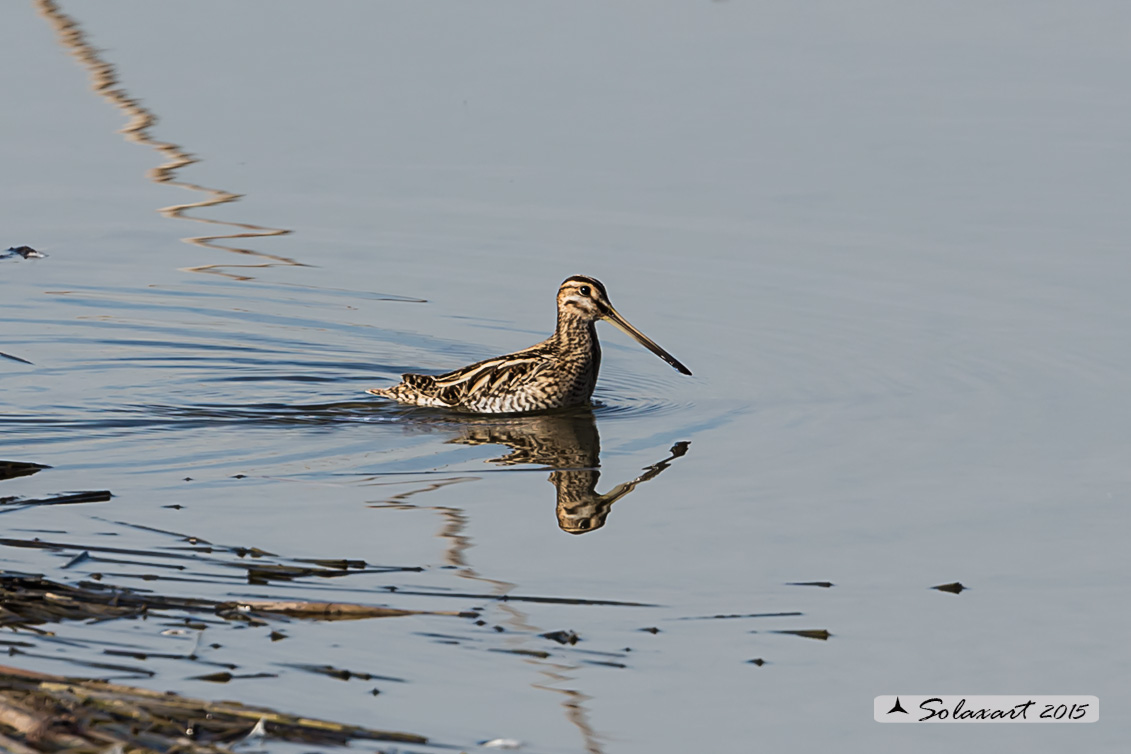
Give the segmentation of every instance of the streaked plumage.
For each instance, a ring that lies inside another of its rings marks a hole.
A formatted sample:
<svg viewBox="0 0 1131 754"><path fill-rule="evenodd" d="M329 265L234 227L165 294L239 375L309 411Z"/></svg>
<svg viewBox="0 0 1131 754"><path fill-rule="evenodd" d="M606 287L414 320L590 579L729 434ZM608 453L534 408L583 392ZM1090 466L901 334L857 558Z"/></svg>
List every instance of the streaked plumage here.
<svg viewBox="0 0 1131 754"><path fill-rule="evenodd" d="M562 283L557 296L557 326L553 335L545 341L520 351L473 364L442 375L405 374L401 383L390 388L368 390L372 394L413 405L459 409L479 413L521 413L588 404L596 383L601 355L594 323L601 318L610 321L679 371L691 375L686 367L631 325L612 306L602 283L588 276L572 276Z"/></svg>

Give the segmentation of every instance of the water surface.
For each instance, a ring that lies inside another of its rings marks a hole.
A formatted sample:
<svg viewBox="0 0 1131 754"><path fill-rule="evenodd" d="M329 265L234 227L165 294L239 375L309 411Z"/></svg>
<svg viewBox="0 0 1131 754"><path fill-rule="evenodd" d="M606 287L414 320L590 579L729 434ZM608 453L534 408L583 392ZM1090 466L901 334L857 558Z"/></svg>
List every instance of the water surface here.
<svg viewBox="0 0 1131 754"><path fill-rule="evenodd" d="M5 539L52 541L68 547L0 546L0 568L213 599L261 596L349 601L435 611L479 610L483 623L441 615L277 626L288 638L217 622L197 635L166 634L160 620L59 625L12 665L92 676L108 642L173 654L199 644L202 658L279 678L200 682L201 663L150 657L128 682L423 733L460 747L507 736L538 752L668 752L741 749L1114 750L1128 736L1123 534L1128 524L1128 213L1131 111L1125 92L1127 10L1120 4L913 7L879 2L837 6L726 3L433 6L410 4L197 3L187 7L118 0L91 7L43 2L4 7L6 103L3 247L30 244L48 257L0 259L1 351L32 363L0 358L0 457L53 467L0 483L0 495L35 499L69 490L111 490L107 503L0 506ZM600 277L620 311L696 373L685 378L611 328L601 329L606 353L593 411L549 420L477 420L391 407L363 393L408 371L440 371L535 343L551 331L556 285L575 272ZM923 693L1098 694L1104 709L1099 725L932 730L875 725L868 712L876 694ZM249 580L252 546L274 566L345 557L373 566L345 576ZM341 680L294 667L306 662L401 680ZM180 564L187 536L209 541L216 550ZM574 629L582 642L561 646L540 634ZM929 587L958 580L970 589L955 596ZM777 631L828 630L826 640Z"/></svg>

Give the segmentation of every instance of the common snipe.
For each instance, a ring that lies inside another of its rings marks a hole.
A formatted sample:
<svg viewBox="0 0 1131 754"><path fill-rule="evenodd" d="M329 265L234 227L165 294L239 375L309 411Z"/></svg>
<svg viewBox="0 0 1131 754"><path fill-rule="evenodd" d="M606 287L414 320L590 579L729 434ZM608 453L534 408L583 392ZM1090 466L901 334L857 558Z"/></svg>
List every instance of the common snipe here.
<svg viewBox="0 0 1131 754"><path fill-rule="evenodd" d="M604 285L594 278L577 275L564 280L557 294L557 326L553 335L541 343L517 352L482 361L442 375L403 374L403 382L389 388L367 390L372 394L413 405L459 409L479 413L522 413L582 405L588 402L595 387L601 356L594 323L602 319L611 322L683 374L692 374L685 366L625 320L610 303Z"/></svg>

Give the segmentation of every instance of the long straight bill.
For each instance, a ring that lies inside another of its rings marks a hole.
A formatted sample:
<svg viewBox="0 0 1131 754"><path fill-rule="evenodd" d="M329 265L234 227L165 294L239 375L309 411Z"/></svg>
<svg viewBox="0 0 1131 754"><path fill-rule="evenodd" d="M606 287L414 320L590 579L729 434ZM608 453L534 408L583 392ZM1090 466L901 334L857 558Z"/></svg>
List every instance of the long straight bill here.
<svg viewBox="0 0 1131 754"><path fill-rule="evenodd" d="M692 375L690 370L669 353L625 320L611 305L607 305L608 311L604 318L632 337L649 350L680 372L686 375Z"/></svg>

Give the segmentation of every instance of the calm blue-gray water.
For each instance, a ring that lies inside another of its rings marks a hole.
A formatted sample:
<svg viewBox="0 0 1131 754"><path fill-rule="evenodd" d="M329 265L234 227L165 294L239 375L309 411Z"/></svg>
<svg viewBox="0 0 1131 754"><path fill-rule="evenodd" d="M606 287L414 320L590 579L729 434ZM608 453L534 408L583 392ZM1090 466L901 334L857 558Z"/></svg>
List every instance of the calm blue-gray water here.
<svg viewBox="0 0 1131 754"><path fill-rule="evenodd" d="M430 614L341 622L296 621L177 630L174 617L57 624L6 663L42 672L95 677L425 735L466 750L503 737L536 754L661 754L706 751L1122 751L1131 732L1126 533L1131 525L1131 96L1131 12L1125 3L558 3L40 2L2 5L0 247L30 245L47 256L0 258L0 353L0 460L51 466L0 486L0 570L212 599L316 599L438 612L479 611L480 620ZM484 420L395 407L364 393L409 371L438 372L536 343L552 331L557 284L577 272L601 278L620 312L695 372L683 377L607 324L595 409L551 418ZM1102 719L1091 725L937 727L877 725L871 699L897 693L1098 695ZM310 566L310 559L365 561L348 575L249 579L249 565ZM70 505L20 504L75 490L110 490L111 500ZM193 679L216 668L234 664L237 677L223 685ZM311 672L302 665L350 669L350 680ZM562 645L540 635L575 630L581 641ZM105 654L113 646L147 652L146 660ZM956 580L961 594L930 589Z"/></svg>

